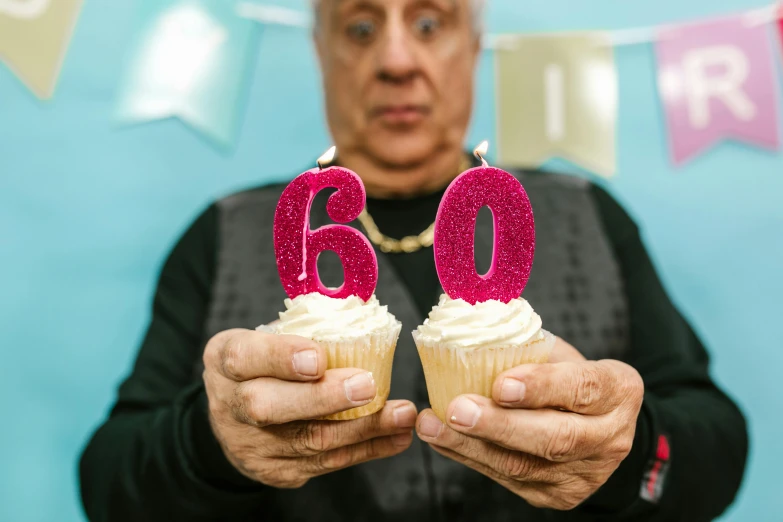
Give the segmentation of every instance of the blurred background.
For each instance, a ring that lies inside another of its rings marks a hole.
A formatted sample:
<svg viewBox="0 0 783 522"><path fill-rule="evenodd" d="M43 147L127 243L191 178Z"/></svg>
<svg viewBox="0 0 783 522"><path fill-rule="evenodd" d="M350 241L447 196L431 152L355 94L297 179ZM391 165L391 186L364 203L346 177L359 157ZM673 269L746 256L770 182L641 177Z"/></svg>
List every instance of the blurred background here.
<svg viewBox="0 0 783 522"><path fill-rule="evenodd" d="M178 107L191 120L157 119L173 110L162 101L139 106L133 76L134 58L142 54L139 20L174 0L87 0L82 4L53 95L46 102L48 79L39 70L28 73L28 86L0 62L0 389L0 521L81 521L77 478L78 456L92 430L105 418L120 380L128 373L147 323L155 277L174 240L210 201L235 190L265 182L289 179L307 168L330 143L324 122L318 70L306 29L238 20L227 37L241 52L227 54L220 63L224 82L208 92L213 98ZM783 153L731 142L719 144L676 168L672 162L664 108L656 86L657 67L653 42L614 48L619 89L614 177L598 176L591 170L560 160L548 161L544 167L587 177L607 187L637 219L667 289L712 352L714 377L739 403L750 420L751 458L741 495L723 521L780 521L783 511L782 393L776 392L783 355L780 328L783 288ZM765 6L757 0L627 2L615 0L551 0L547 1L489 0L487 27L492 34L624 29L711 17ZM476 110L467 145L471 147L483 139L497 140L495 63L488 49L477 74ZM0 22L0 59L14 60L11 27ZM781 78L780 42L769 24L777 78ZM263 2L307 12L307 0ZM12 9L14 0L0 0L0 19ZM152 121L130 126L118 123L135 117ZM237 109L228 115L215 108L227 102ZM777 106L776 122L783 125L783 111ZM69 0L54 0L53 5L80 4ZM215 113L204 119L195 107Z"/></svg>

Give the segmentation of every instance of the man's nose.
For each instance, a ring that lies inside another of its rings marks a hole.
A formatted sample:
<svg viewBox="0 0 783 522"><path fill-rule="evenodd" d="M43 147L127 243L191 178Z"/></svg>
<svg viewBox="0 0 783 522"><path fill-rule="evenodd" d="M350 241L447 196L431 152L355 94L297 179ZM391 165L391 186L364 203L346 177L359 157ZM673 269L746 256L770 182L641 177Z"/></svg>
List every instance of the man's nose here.
<svg viewBox="0 0 783 522"><path fill-rule="evenodd" d="M382 41L379 58L378 77L383 80L398 83L404 83L413 79L418 72L419 66L415 51L415 43L412 39L412 35L407 32L402 22L396 21L390 24Z"/></svg>

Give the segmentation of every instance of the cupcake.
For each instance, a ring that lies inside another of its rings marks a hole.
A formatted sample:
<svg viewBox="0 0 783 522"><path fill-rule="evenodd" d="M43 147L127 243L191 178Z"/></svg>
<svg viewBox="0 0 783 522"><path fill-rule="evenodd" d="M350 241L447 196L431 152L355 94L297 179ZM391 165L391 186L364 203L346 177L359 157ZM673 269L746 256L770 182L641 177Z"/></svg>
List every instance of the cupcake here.
<svg viewBox="0 0 783 522"><path fill-rule="evenodd" d="M499 374L516 366L527 363L546 363L555 342L555 336L542 329L542 320L525 299L518 298L506 303L494 300L479 302L473 305L461 299L454 300L444 294L424 322L413 334L423 367L431 406L436 415L444 422L448 405L456 397L463 394L476 394L491 397L492 384Z"/></svg>
<svg viewBox="0 0 783 522"><path fill-rule="evenodd" d="M325 417L328 420L350 420L373 414L383 408L390 391L393 356L402 324L372 295L366 302L357 296L350 296L346 298L333 298L317 293L308 293L284 301L286 311L280 313L280 319L269 326L259 326L257 330L280 334L301 336L312 340L324 347L327 355L327 369L342 368L358 368L366 370L372 374L377 388L377 396L369 404Z"/></svg>

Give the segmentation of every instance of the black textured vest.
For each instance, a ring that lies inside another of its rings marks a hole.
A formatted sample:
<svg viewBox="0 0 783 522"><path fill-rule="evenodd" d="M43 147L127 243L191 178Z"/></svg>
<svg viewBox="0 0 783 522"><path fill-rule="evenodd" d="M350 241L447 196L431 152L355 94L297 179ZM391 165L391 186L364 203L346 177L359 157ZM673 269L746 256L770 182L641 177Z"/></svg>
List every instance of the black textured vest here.
<svg viewBox="0 0 783 522"><path fill-rule="evenodd" d="M529 281L523 295L542 318L545 328L576 345L588 359L621 358L628 344L627 309L620 272L593 201L588 182L576 178L535 172L517 174L531 199L536 223L536 253ZM269 490L258 519L279 521L396 520L404 518L416 520L545 520L545 515L484 476L437 454L415 437L411 448L397 457L371 462L312 480L300 490ZM205 338L228 328L253 328L276 319L286 296L278 279L273 244L273 216L283 185L236 194L219 202L219 241L216 272ZM379 279L375 295L404 324L395 354L390 399L410 399L421 409L428 406L426 388L420 362L410 333L423 321L413 300L385 256L378 251ZM492 254L493 226L491 220L479 220L476 229L476 255L481 266L488 266ZM340 280L343 270L336 256L330 256L318 264L323 279ZM315 200L311 214L313 228L329 223L322 196Z"/></svg>

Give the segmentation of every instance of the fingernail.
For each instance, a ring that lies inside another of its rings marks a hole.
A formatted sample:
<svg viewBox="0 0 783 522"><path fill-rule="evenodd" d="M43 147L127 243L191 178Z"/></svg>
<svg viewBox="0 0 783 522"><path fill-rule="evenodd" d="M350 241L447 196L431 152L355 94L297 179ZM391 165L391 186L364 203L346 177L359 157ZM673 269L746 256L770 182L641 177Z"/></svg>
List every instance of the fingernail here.
<svg viewBox="0 0 783 522"><path fill-rule="evenodd" d="M375 382L370 372L356 374L345 381L345 392L349 401L354 402L365 402L373 399L376 395L376 391Z"/></svg>
<svg viewBox="0 0 783 522"><path fill-rule="evenodd" d="M393 411L393 415L395 426L398 428L412 428L415 424L417 413L416 408L409 404L397 407Z"/></svg>
<svg viewBox="0 0 783 522"><path fill-rule="evenodd" d="M481 414L481 408L473 401L465 397L459 397L452 412L451 422L461 426L471 428L475 426L478 421Z"/></svg>
<svg viewBox="0 0 783 522"><path fill-rule="evenodd" d="M296 372L301 375L308 376L315 376L318 372L318 359L316 350L303 350L293 354L293 365Z"/></svg>
<svg viewBox="0 0 783 522"><path fill-rule="evenodd" d="M419 431L420 435L431 438L437 438L440 434L443 428L443 425L439 419L432 413L428 413L423 418L420 424Z"/></svg>
<svg viewBox="0 0 783 522"><path fill-rule="evenodd" d="M393 445L398 446L407 446L410 442L412 437L412 433L402 433L404 434L399 434L391 436L391 440Z"/></svg>
<svg viewBox="0 0 783 522"><path fill-rule="evenodd" d="M524 383L516 379L510 378L505 378L501 386L500 401L506 403L514 403L522 401L525 395L526 387Z"/></svg>

